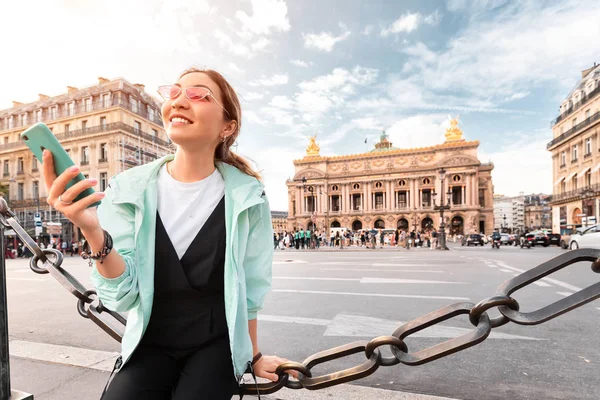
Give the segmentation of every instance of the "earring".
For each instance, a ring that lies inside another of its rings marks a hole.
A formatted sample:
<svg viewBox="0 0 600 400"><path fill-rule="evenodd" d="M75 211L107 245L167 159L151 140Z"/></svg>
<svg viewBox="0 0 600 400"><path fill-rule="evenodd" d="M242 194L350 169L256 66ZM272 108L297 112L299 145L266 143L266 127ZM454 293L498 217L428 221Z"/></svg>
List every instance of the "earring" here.
<svg viewBox="0 0 600 400"><path fill-rule="evenodd" d="M222 140L223 143L225 143L227 139L227 136L224 136Z"/></svg>

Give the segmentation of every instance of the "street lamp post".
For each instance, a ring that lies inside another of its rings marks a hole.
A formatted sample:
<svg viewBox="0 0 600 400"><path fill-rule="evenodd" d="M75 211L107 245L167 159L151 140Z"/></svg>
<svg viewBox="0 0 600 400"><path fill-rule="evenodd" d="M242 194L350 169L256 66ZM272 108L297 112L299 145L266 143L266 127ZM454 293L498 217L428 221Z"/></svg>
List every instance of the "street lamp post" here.
<svg viewBox="0 0 600 400"><path fill-rule="evenodd" d="M314 248L313 244L314 242L314 235L315 219L312 217L315 215L316 211L316 206L314 198L314 187L312 186L308 186L308 190L310 193L312 208L312 212L310 217L311 219L311 225L310 230L311 236L309 244L310 248ZM307 179L305 176L302 179L302 183L303 191L305 194L306 190L306 185Z"/></svg>
<svg viewBox="0 0 600 400"><path fill-rule="evenodd" d="M594 197L594 192L593 190L589 188L584 188L580 193L582 201L582 214L585 214L586 222L585 226L587 227L588 225L590 213L588 213L587 204L586 204L588 199Z"/></svg>
<svg viewBox="0 0 600 400"><path fill-rule="evenodd" d="M39 190L39 185L38 188L38 192L34 198L36 206L36 213L39 214L40 212ZM27 175L40 185L39 184L39 178L32 175L32 174L22 171L21 172ZM17 177L13 176L9 179L9 182L13 183L17 182L16 178ZM39 243L39 236L40 235L36 234L36 243L40 244ZM22 222L24 222L25 226L27 226L26 220ZM36 228L34 222L34 229Z"/></svg>
<svg viewBox="0 0 600 400"><path fill-rule="evenodd" d="M446 172L446 170L442 168L439 172L439 176L441 184L440 205L436 205L436 201L435 198L437 194L434 192L433 194L434 210L440 212L439 239L439 244L438 249L443 250L449 250L446 244L445 226L444 217L444 211L450 209L450 200L452 193L449 189L446 200L446 204L444 204L443 193L444 195L444 183Z"/></svg>
<svg viewBox="0 0 600 400"><path fill-rule="evenodd" d="M506 233L507 227L506 220L507 218L505 213L503 216L503 221L504 221L503 225L504 233Z"/></svg>

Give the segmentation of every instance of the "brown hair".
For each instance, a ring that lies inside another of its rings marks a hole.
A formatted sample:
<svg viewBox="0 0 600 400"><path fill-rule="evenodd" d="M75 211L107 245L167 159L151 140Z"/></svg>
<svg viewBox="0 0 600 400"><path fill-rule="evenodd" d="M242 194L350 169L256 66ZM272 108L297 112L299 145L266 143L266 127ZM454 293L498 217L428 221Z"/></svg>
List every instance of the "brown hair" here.
<svg viewBox="0 0 600 400"><path fill-rule="evenodd" d="M204 69L190 68L182 73L179 79L188 74L197 72L206 74L219 88L222 94L222 104L227 113L223 112L225 119L229 121L236 120L236 128L233 134L229 135L224 142L220 142L215 151L215 160L223 162L233 166L248 175L260 180L261 178L260 174L252 168L247 160L241 156L233 152L230 148L235 142L240 133L242 113L240 103L236 92L226 79L217 71L209 69Z"/></svg>

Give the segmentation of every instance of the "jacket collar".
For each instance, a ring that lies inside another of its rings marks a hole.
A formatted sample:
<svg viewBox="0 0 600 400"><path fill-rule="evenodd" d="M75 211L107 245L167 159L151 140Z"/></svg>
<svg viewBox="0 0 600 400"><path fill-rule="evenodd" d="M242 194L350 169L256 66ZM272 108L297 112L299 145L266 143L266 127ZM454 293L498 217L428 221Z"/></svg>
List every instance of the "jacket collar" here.
<svg viewBox="0 0 600 400"><path fill-rule="evenodd" d="M141 208L143 204L143 196L149 184L155 184L159 170L163 164L174 159L174 155L170 154L147 164L129 169L121 173L113 178L114 191L113 202L118 203L131 203L136 205ZM237 206L248 207L256 203L260 203L259 199L264 195L264 185L257 179L244 173L237 168L224 162L217 162L216 166L224 179L226 195L235 202Z"/></svg>

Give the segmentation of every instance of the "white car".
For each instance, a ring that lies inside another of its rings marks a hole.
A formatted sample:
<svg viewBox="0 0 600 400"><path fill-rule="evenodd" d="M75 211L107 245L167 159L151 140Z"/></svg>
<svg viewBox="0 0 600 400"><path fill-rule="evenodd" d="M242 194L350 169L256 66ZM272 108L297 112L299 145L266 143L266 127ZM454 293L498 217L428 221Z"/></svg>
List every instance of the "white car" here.
<svg viewBox="0 0 600 400"><path fill-rule="evenodd" d="M581 233L576 233L571 235L569 243L569 249L573 250L580 248L600 248L600 223L595 225L587 228L582 229Z"/></svg>

